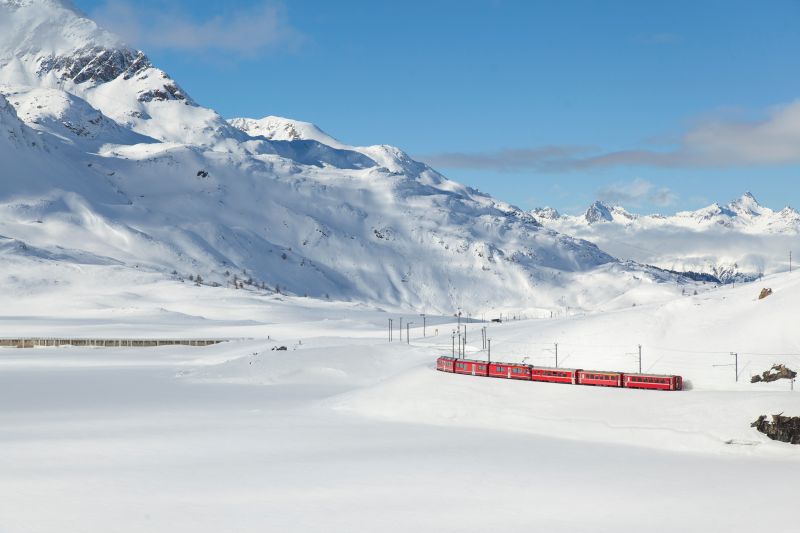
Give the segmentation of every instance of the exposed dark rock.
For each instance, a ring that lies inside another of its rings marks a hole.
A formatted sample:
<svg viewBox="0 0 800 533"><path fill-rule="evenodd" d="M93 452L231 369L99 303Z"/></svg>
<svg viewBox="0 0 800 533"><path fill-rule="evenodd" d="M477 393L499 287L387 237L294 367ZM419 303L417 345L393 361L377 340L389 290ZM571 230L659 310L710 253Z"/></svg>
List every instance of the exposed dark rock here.
<svg viewBox="0 0 800 533"><path fill-rule="evenodd" d="M788 417L779 415L772 415L772 422L768 421L766 415L762 415L750 425L755 428L760 432L765 434L772 439L793 444L800 444L800 417Z"/></svg>
<svg viewBox="0 0 800 533"><path fill-rule="evenodd" d="M758 299L760 300L765 298L771 295L773 292L771 288L763 288L760 293Z"/></svg>
<svg viewBox="0 0 800 533"><path fill-rule="evenodd" d="M723 282L717 277L711 274L699 272L689 271L679 271L667 269L661 269L666 272L677 275L685 277L694 281L702 282L706 282L718 284Z"/></svg>
<svg viewBox="0 0 800 533"><path fill-rule="evenodd" d="M52 56L42 59L37 74L42 77L50 71L59 71L61 80L70 80L78 84L90 81L97 83L105 83L123 75L126 80L130 78L141 71L153 66L143 52L126 49L108 49L100 47L87 47L70 56Z"/></svg>
<svg viewBox="0 0 800 533"><path fill-rule="evenodd" d="M782 364L776 364L771 367L771 369L764 372L760 375L756 375L751 378L751 383L764 382L771 382L776 381L779 379L793 379L797 376L797 372L793 371Z"/></svg>
<svg viewBox="0 0 800 533"><path fill-rule="evenodd" d="M186 100L186 96L176 84L172 83L169 83L164 85L161 89L155 89L143 92L138 95L137 98L140 102L160 101L171 100Z"/></svg>

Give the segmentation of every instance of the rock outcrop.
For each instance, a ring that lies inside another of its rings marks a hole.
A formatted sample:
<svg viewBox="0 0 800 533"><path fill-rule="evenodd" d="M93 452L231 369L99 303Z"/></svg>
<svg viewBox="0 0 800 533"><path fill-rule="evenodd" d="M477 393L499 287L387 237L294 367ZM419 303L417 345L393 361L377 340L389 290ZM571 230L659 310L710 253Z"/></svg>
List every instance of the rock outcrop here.
<svg viewBox="0 0 800 533"><path fill-rule="evenodd" d="M772 439L793 444L800 444L800 417L790 417L779 415L772 415L772 420L768 422L767 415L762 415L755 421L750 426L755 427L759 432L763 433Z"/></svg>
<svg viewBox="0 0 800 533"><path fill-rule="evenodd" d="M771 369L764 372L760 375L756 375L751 378L751 383L764 382L772 382L781 379L794 379L798 373L793 371L782 364L776 364L771 367Z"/></svg>

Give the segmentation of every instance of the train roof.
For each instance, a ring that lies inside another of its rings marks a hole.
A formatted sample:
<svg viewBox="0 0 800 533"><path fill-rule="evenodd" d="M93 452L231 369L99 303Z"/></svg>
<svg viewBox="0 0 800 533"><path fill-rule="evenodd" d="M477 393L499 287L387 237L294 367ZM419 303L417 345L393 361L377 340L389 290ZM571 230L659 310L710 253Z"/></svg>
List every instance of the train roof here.
<svg viewBox="0 0 800 533"><path fill-rule="evenodd" d="M681 377L680 375L664 374L642 373L637 373L627 372L624 374L630 376L653 377L662 377L666 378Z"/></svg>

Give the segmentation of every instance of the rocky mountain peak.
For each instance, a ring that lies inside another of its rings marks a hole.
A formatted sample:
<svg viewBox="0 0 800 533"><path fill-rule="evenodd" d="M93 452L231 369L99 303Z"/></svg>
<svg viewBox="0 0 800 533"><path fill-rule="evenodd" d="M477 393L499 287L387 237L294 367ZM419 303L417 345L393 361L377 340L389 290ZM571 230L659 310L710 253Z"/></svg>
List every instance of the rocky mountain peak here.
<svg viewBox="0 0 800 533"><path fill-rule="evenodd" d="M729 209L739 215L758 216L764 213L765 209L750 192L745 192L739 199L735 200L728 205Z"/></svg>
<svg viewBox="0 0 800 533"><path fill-rule="evenodd" d="M536 208L532 210L532 214L537 218L548 220L555 220L561 217L561 214L554 208L548 206L541 208Z"/></svg>
<svg viewBox="0 0 800 533"><path fill-rule="evenodd" d="M584 217L589 224L593 224L599 222L608 222L613 221L613 215L610 207L601 201L597 200L586 210Z"/></svg>

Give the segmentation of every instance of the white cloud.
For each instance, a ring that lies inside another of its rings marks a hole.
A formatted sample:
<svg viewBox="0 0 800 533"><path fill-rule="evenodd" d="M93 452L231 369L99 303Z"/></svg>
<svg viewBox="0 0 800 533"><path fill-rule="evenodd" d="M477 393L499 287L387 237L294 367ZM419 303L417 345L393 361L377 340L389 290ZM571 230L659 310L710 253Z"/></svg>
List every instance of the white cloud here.
<svg viewBox="0 0 800 533"><path fill-rule="evenodd" d="M527 170L552 173L621 167L698 168L762 167L800 164L800 99L788 104L771 108L758 120L709 119L701 121L678 137L676 141L662 150L646 149L630 149L605 152L585 147L567 146L549 146L522 148L480 153L450 153L421 156L423 160L442 167L505 170Z"/></svg>
<svg viewBox="0 0 800 533"><path fill-rule="evenodd" d="M647 180L641 178L637 178L628 182L618 182L607 186L599 190L597 194L599 199L612 204L620 204L625 206L638 207L649 204L662 207L673 205L679 197L667 187L659 187Z"/></svg>
<svg viewBox="0 0 800 533"><path fill-rule="evenodd" d="M305 40L304 36L290 24L285 6L279 2L266 0L254 5L202 20L197 20L183 10L177 7L157 9L142 6L128 0L108 0L91 15L103 26L119 35L132 45L145 49L169 49L193 52L215 50L242 56L254 55L268 49L297 47Z"/></svg>
<svg viewBox="0 0 800 533"><path fill-rule="evenodd" d="M539 146L541 147L506 149L493 152L446 152L415 156L433 167L448 168L481 169L507 171L533 169L539 169L554 161L568 160L580 154L590 153L591 149L587 147L575 146Z"/></svg>
<svg viewBox="0 0 800 533"><path fill-rule="evenodd" d="M569 158L552 162L552 170L575 170L624 166L642 166L675 168L679 167L690 168L713 167L717 168L774 166L800 164L800 100L770 109L762 119L749 121L717 119L702 121L684 133L677 145L664 151L648 150L628 150L608 152L585 157Z"/></svg>
<svg viewBox="0 0 800 533"><path fill-rule="evenodd" d="M696 153L701 157L718 164L723 163L753 165L788 164L800 162L800 100L771 109L765 119L754 121L727 121L721 120L709 121L700 125L687 133L683 141L682 151Z"/></svg>

